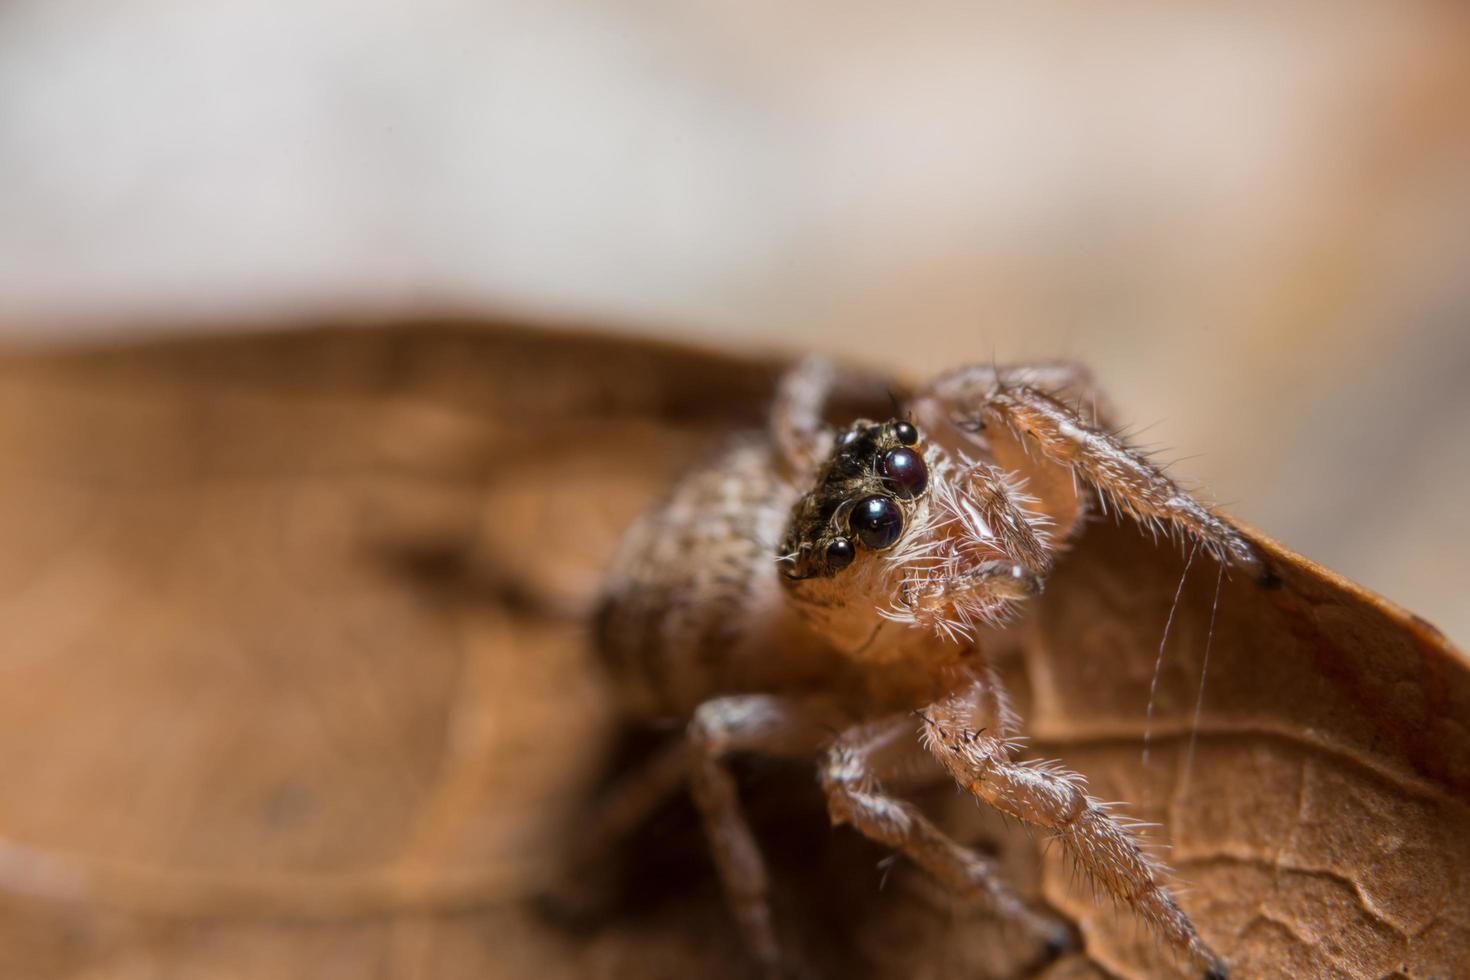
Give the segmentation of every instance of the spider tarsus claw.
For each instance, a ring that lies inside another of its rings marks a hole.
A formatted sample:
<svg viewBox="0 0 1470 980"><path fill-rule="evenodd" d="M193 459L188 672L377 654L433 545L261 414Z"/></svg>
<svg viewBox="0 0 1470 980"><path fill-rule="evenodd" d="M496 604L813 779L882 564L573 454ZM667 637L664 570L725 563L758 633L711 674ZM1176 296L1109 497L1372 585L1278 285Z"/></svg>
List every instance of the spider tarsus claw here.
<svg viewBox="0 0 1470 980"><path fill-rule="evenodd" d="M1256 581L1259 588L1266 590L1274 590L1280 588L1284 582L1271 564L1262 559Z"/></svg>
<svg viewBox="0 0 1470 980"><path fill-rule="evenodd" d="M1029 930L1040 940L1041 948L1039 959L1041 965L1049 964L1065 955L1081 948L1080 938L1071 924L1066 920L1038 912L1029 912L1026 917Z"/></svg>
<svg viewBox="0 0 1470 980"><path fill-rule="evenodd" d="M1214 964L1206 969L1203 975L1204 980L1228 980L1230 973L1228 965L1222 961Z"/></svg>
<svg viewBox="0 0 1470 980"><path fill-rule="evenodd" d="M1077 949L1079 945L1071 929L1064 925L1058 924L1045 939L1043 946L1043 955L1046 962L1052 962Z"/></svg>

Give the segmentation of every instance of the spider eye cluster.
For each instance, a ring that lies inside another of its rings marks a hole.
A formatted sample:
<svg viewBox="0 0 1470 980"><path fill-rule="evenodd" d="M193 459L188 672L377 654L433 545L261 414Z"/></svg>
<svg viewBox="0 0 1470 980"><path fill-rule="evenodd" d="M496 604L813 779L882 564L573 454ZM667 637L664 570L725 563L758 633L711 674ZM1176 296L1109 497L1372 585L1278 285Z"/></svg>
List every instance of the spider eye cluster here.
<svg viewBox="0 0 1470 980"><path fill-rule="evenodd" d="M898 501L914 499L925 492L928 481L928 470L921 453L915 447L921 438L916 427L906 420L895 420L885 425L856 426L838 439L833 473L838 479L869 483L874 476L881 482L883 492L863 495L840 519L846 526L827 544L823 557L828 575L839 572L853 563L858 545L879 552L896 544L905 529L905 515Z"/></svg>

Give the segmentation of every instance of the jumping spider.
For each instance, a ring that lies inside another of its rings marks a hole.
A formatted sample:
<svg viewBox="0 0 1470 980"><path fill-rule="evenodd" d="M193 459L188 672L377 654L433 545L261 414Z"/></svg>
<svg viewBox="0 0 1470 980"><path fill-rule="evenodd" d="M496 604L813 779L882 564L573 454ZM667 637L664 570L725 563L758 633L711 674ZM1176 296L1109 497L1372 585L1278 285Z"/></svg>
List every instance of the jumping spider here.
<svg viewBox="0 0 1470 980"><path fill-rule="evenodd" d="M1081 777L1058 767L1015 760L1019 721L975 637L976 627L1003 625L1021 602L1041 591L1056 556L1095 508L1111 508L1160 531L1185 537L1220 561L1258 570L1259 558L1244 538L1101 424L1089 373L1077 366L971 367L939 377L913 392L900 416L882 422L861 419L836 433L823 422L824 407L844 376L823 360L806 360L781 381L766 433L741 438L710 464L690 474L630 530L611 571L598 621L600 647L630 714L688 719L678 762L634 792L650 799L685 778L702 818L727 899L752 954L771 972L780 972L780 955L769 911L765 865L741 810L726 758L735 752L817 758L830 817L903 854L944 884L1047 942L1065 935L1059 923L1022 903L1000 878L995 861L948 838L920 810L885 787L911 777L925 752L964 789L1006 815L1050 832L1091 878L1209 976L1224 977L1227 968L1169 894L1162 867L1143 850L1131 827L1086 793Z"/></svg>

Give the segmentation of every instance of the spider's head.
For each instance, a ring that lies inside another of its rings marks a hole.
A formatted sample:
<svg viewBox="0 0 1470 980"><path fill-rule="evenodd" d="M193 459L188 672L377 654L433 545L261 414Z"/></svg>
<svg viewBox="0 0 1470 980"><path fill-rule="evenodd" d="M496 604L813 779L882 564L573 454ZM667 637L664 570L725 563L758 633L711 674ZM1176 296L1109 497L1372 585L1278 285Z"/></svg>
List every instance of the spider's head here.
<svg viewBox="0 0 1470 980"><path fill-rule="evenodd" d="M785 587L802 614L839 647L854 653L872 648L873 657L886 654L886 645L873 643L886 622L927 626L952 639L960 639L975 623L1001 621L1015 602L1035 593L1040 581L1015 562L965 497L976 491L977 465L954 462L942 447L926 440L911 422L897 418L883 423L859 420L837 436L829 455L817 470L813 485L794 505L776 558ZM976 574L984 575L985 590L952 586ZM1020 497L1018 489L1008 484L996 488Z"/></svg>
<svg viewBox="0 0 1470 980"><path fill-rule="evenodd" d="M838 436L828 459L820 468L814 487L801 497L792 512L780 557L783 574L790 581L831 578L870 558L893 550L901 541L928 490L929 468L917 429L904 419L880 424L861 419Z"/></svg>
<svg viewBox="0 0 1470 980"><path fill-rule="evenodd" d="M907 420L896 419L881 423L861 419L837 435L830 454L817 471L814 484L794 505L777 558L785 586L807 615L843 646L861 646L882 622L875 611L890 604L902 578L902 557L912 543L922 540L928 522L931 470L937 461L938 448L926 446L917 428Z"/></svg>

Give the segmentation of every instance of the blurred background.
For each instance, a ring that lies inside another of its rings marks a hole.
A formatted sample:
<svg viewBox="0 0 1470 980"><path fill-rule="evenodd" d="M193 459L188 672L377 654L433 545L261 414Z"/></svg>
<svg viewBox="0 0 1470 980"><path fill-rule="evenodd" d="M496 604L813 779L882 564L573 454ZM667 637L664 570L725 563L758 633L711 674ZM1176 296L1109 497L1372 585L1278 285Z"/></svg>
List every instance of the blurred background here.
<svg viewBox="0 0 1470 980"><path fill-rule="evenodd" d="M1460 0L1192 3L733 2L378 0L0 0L0 760L0 977L69 980L737 976L743 963L688 808L621 853L665 885L661 902L625 901L634 916L575 938L529 899L575 834L618 728L580 620L517 598L589 599L621 527L769 378L747 364L647 353L647 346L483 331L495 316L780 355L815 350L917 376L974 361L1074 358L1089 363L1138 437L1234 514L1470 642L1470 161L1470 6ZM1186 717L1215 620L1206 573L1184 595L1156 719L1149 668L1179 585L1156 551L1136 551L1116 596L1069 607L1063 580L1042 600L1084 618L1051 653L1052 753L1168 829L1178 859L1229 853L1187 869L1206 928L1229 937L1243 975L1326 973L1339 948L1379 958L1355 975L1441 975L1464 958L1461 803L1427 808L1417 778L1470 772L1457 678L1422 635L1386 627L1351 603L1228 590L1205 719L1226 733L1202 751L1195 796L1168 793L1168 762L1143 772L1133 722ZM836 943L900 976L983 976L954 956L1019 955L940 914L905 921L902 876L878 897L875 848L780 812L815 786L804 769L792 794L764 791L777 864L848 869L850 879L814 875L811 909L877 909L833 928ZM1162 976L1155 944L1116 940L1119 916L1088 898L1071 906L1107 976ZM326 322L390 323L418 333L288 333ZM1033 852L1018 852L1016 881L1047 884ZM957 940L943 956L905 922ZM435 315L460 314L480 331L468 340ZM953 816L977 809L944 788Z"/></svg>
<svg viewBox="0 0 1470 980"><path fill-rule="evenodd" d="M536 2L304 0L234 4L173 0L11 0L0 6L0 322L8 342L89 343L250 322L273 328L312 312L492 310L567 316L738 349L819 350L919 373L978 359L1077 358L1093 365L1127 420L1237 515L1470 640L1470 516L1461 499L1470 471L1470 8L1456 2L973 4Z"/></svg>

